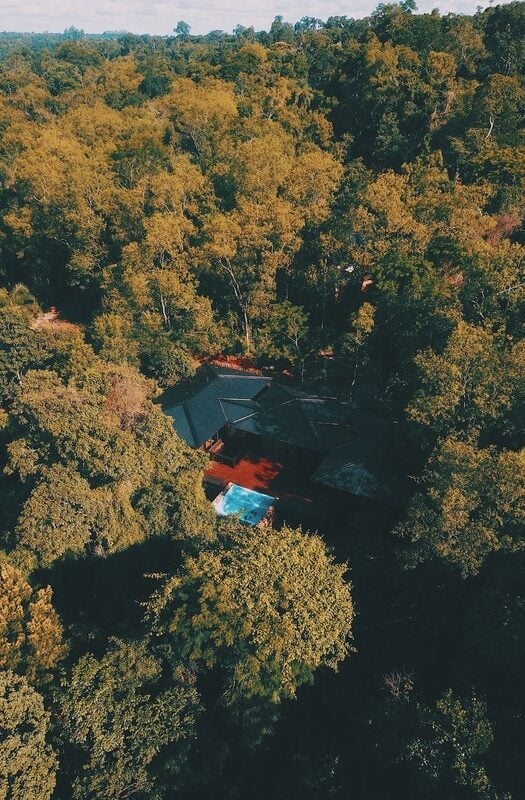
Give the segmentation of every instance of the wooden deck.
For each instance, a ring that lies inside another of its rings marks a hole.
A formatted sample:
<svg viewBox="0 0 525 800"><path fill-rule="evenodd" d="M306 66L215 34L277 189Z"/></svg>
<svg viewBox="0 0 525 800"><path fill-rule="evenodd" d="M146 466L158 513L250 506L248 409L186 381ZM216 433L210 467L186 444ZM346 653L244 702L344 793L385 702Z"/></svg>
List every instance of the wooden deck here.
<svg viewBox="0 0 525 800"><path fill-rule="evenodd" d="M310 477L313 471L311 466L286 464L271 459L264 455L254 452L245 456L233 467L212 461L206 475L214 485L213 490L214 494L219 490L219 486L231 482L241 486L268 494L278 498L275 521L277 527L284 523L312 530L321 529L334 515L340 514L350 501L349 496L311 482Z"/></svg>
<svg viewBox="0 0 525 800"><path fill-rule="evenodd" d="M297 474L297 472L277 461L273 461L264 456L249 454L239 460L237 464L233 467L214 461L210 462L210 468L205 472L207 476L227 482L231 482L244 487L283 498L288 497L308 502L313 502L312 494L315 494L315 488L310 486L307 476Z"/></svg>

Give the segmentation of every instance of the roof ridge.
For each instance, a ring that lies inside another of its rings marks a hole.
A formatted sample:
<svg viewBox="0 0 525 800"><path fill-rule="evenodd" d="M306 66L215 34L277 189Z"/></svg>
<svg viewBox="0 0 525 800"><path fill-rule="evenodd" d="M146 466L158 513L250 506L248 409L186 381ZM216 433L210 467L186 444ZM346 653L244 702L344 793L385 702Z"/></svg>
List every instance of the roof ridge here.
<svg viewBox="0 0 525 800"><path fill-rule="evenodd" d="M259 380L264 379L271 383L272 379L268 377L261 374L256 374L240 371L242 370L225 373L215 370L218 377L225 379L234 378L232 379L237 379L240 377L248 379L255 379Z"/></svg>
<svg viewBox="0 0 525 800"><path fill-rule="evenodd" d="M188 408L185 400L181 404L187 421L195 443L197 447L199 447L198 436L194 423Z"/></svg>
<svg viewBox="0 0 525 800"><path fill-rule="evenodd" d="M252 417L259 412L260 408L256 402L252 400L246 400L226 398L220 398L219 396L218 401L220 405L222 413L226 421L233 425L246 419ZM233 421L228 419L223 406L223 402L229 402L242 405L247 408L250 408L251 413L246 414ZM255 408L248 404L254 404Z"/></svg>
<svg viewBox="0 0 525 800"><path fill-rule="evenodd" d="M308 417L301 405L301 400L307 398L297 398L294 400L299 402L299 407L303 416L306 420L312 431L317 442L321 449L321 453L325 451L325 446L324 446L320 436L316 429L314 424Z"/></svg>
<svg viewBox="0 0 525 800"><path fill-rule="evenodd" d="M220 402L225 401L225 402L244 403L255 403L257 402L252 399L248 398L244 398L238 397L240 398L232 397L223 397L219 396L219 398L218 398Z"/></svg>

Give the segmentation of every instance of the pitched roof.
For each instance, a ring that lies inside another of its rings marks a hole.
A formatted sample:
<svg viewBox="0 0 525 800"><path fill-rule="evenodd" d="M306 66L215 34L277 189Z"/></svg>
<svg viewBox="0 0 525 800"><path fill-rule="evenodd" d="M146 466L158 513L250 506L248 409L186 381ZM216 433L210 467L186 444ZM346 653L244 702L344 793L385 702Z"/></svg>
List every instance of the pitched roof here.
<svg viewBox="0 0 525 800"><path fill-rule="evenodd" d="M360 496L376 500L385 504L399 507L403 504L402 497L403 493L391 467L387 449L387 443L390 425L387 420L360 408L354 415L353 424L355 431L353 438L329 452L311 478L315 481Z"/></svg>
<svg viewBox="0 0 525 800"><path fill-rule="evenodd" d="M164 410L172 419L177 432L190 446L199 447L228 422L237 429L313 451L324 457L313 476L314 481L360 496L367 497L392 506L402 506L402 493L395 477L388 450L390 422L365 408L356 408L331 396L328 388L317 389L272 383L271 379L249 373L206 365L200 369L193 381L182 383L164 393L161 402Z"/></svg>
<svg viewBox="0 0 525 800"><path fill-rule="evenodd" d="M349 421L351 410L349 406L334 399L308 396L294 397L282 393L283 400L278 402L281 386L275 393L273 385L259 400L260 410L252 415L234 423L235 428L262 436L317 452L324 453L350 439L353 434Z"/></svg>
<svg viewBox="0 0 525 800"><path fill-rule="evenodd" d="M259 407L251 401L269 384L269 379L261 376L229 369L204 365L198 372L193 380L176 386L164 393L161 402L164 412L171 417L175 428L180 437L193 447L199 447L228 422L232 423L252 413Z"/></svg>

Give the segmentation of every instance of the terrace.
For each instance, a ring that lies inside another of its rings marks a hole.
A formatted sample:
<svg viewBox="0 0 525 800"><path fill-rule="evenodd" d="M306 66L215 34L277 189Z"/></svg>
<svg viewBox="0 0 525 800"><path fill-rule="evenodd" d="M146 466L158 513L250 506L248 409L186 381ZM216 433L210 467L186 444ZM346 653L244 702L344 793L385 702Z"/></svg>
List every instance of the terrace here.
<svg viewBox="0 0 525 800"><path fill-rule="evenodd" d="M352 498L347 494L313 483L311 477L313 470L310 458L288 460L284 458L272 458L261 444L254 441L251 449L235 461L234 466L214 460L214 455L205 474L205 487L208 498L213 501L219 492L230 483L276 497L275 525L286 523L312 529L316 529L334 515L348 509L352 503Z"/></svg>

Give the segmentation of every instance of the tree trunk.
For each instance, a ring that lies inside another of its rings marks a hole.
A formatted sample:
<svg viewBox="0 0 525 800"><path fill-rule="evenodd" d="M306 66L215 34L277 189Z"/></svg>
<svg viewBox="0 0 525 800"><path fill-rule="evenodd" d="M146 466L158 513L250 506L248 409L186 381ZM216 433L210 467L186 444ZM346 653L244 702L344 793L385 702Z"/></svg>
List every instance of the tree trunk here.
<svg viewBox="0 0 525 800"><path fill-rule="evenodd" d="M251 350L251 327L246 304L232 266L228 259L222 260L220 258L219 263L223 270L228 274L233 291L242 315L244 335L246 346L246 351L248 354Z"/></svg>

